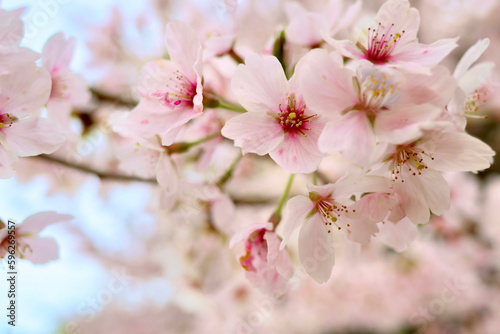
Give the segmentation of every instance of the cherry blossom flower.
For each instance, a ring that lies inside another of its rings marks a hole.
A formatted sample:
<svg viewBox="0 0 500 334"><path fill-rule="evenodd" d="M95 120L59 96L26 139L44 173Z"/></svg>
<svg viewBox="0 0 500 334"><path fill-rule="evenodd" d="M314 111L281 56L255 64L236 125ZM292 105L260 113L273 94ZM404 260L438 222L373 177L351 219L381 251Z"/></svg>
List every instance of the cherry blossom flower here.
<svg viewBox="0 0 500 334"><path fill-rule="evenodd" d="M453 74L459 84L453 97L442 116L443 119L450 121L455 125L455 129L461 131L465 129L466 123L466 117L483 117L477 114L479 109L486 101L493 91L493 85L488 83L492 71L494 66L493 62L483 62L472 66L482 55L486 50L490 43L489 39L484 39L479 41L468 49L464 54L458 63Z"/></svg>
<svg viewBox="0 0 500 334"><path fill-rule="evenodd" d="M309 53L308 69L302 82L302 90L307 104L314 111L323 115L328 115L329 120L319 138L318 144L321 151L327 153L339 152L348 160L364 165L370 164L377 141L399 144L419 138L422 134L422 126L431 124L440 114L453 93L456 86L455 81L444 67L436 67L430 76L404 73L390 68L381 68L365 61L361 61L355 75L349 70L342 67L339 55L321 50L314 50Z"/></svg>
<svg viewBox="0 0 500 334"><path fill-rule="evenodd" d="M149 62L144 66L139 80L138 89L143 98L139 104L130 114L129 120L130 126L138 135L149 138L157 134L161 136L163 145L171 145L182 126L192 119L201 115L203 107L202 102L202 49L196 33L186 24L180 21L172 21L167 27L167 46L170 56L170 60L160 60Z"/></svg>
<svg viewBox="0 0 500 334"><path fill-rule="evenodd" d="M53 212L41 212L30 216L24 220L21 224L15 226L15 240L16 258L25 259L35 264L43 264L56 259L59 257L58 251L58 247L54 239L42 237L38 235L43 229L49 225L61 222L67 222L73 219L72 215L60 214ZM9 250L9 240L8 238L10 229L4 223L0 221L1 225L0 234L0 258L5 258Z"/></svg>
<svg viewBox="0 0 500 334"><path fill-rule="evenodd" d="M230 247L244 240L245 242L245 253L239 260L241 265L246 271L246 277L256 286L270 293L279 291L283 291L287 281L293 273L293 270L289 256L286 251L279 249L280 240L274 231L272 231L272 223L264 223L262 224L255 224L251 225L234 235L231 241Z"/></svg>
<svg viewBox="0 0 500 334"><path fill-rule="evenodd" d="M383 177L371 176L360 178L356 176L346 176L335 183L321 186L308 185L309 193L308 197L301 195L295 196L288 201L283 223L284 227L284 238L281 244L282 250L288 242L292 233L297 227L301 226L299 237L299 257L307 273L319 283L325 282L329 279L334 262L334 255L333 232L344 230L350 240L363 244L368 243L370 239L378 230L376 223L382 221L391 207L396 204L396 200L385 193L391 192L389 180ZM359 201L354 202L350 199L353 194L362 194L373 193L365 195Z"/></svg>
<svg viewBox="0 0 500 334"><path fill-rule="evenodd" d="M366 33L361 36L356 43L348 40L337 41L330 38L326 39L345 56L354 59L365 59L379 65L388 64L392 66L399 67L407 71L429 73L430 69L436 65L456 47L458 38L444 39L429 45L418 43L417 36L420 20L419 11L414 8L410 8L409 0L389 0L382 5L376 17L376 23L368 29Z"/></svg>
<svg viewBox="0 0 500 334"><path fill-rule="evenodd" d="M45 153L52 153L62 145L65 138L58 127L53 124L51 120L40 117L40 110L49 98L51 83L50 77L46 70L36 67L35 63L30 62L18 67L13 68L11 72L0 75L0 178L6 178L12 176L13 172L10 163L14 161L19 157L33 156Z"/></svg>
<svg viewBox="0 0 500 334"><path fill-rule="evenodd" d="M496 154L490 147L481 141L465 133L430 131L422 138L416 141L400 145L388 147L388 152L383 159L384 165L389 169L393 179L395 192L400 198L398 206L399 210L393 209L390 220L395 222L401 219L406 215L414 224L424 224L428 222L430 217L430 212L439 216L450 207L450 187L440 172L455 171L478 171L488 168L492 162L492 157Z"/></svg>
<svg viewBox="0 0 500 334"><path fill-rule="evenodd" d="M312 11L308 11L302 4L295 2L285 3L285 8L290 21L285 31L286 39L296 44L309 47L319 45L323 40L323 34L328 34L328 36L333 36L339 31L347 27L353 20L358 13L361 7L361 1L357 1L344 10L344 0L329 0L326 4L322 3Z"/></svg>
<svg viewBox="0 0 500 334"><path fill-rule="evenodd" d="M73 73L70 69L70 63L73 56L75 45L75 39L65 39L63 33L58 33L51 37L46 43L42 52L42 66L50 73L52 80L52 87L49 101L47 107L48 110L55 119L66 125L68 123L70 114L73 106L81 105L87 102L90 97L86 82L82 76Z"/></svg>
<svg viewBox="0 0 500 334"><path fill-rule="evenodd" d="M324 124L319 115L312 113L306 105L297 86L298 77L302 75L302 63L297 64L293 77L288 82L279 61L273 56L260 56L253 54L246 58L245 65L240 65L233 78L232 87L234 93L241 104L248 112L230 119L222 130L223 136L234 140L235 146L242 148L243 154L254 153L261 155L269 154L272 159L281 167L293 173L310 173L316 169L322 157L317 147L317 140Z"/></svg>
<svg viewBox="0 0 500 334"><path fill-rule="evenodd" d="M24 35L24 26L20 16L21 16L25 9L19 9L11 11L0 9L0 73L7 71L14 65L37 60L39 58L39 54L30 49L18 47Z"/></svg>

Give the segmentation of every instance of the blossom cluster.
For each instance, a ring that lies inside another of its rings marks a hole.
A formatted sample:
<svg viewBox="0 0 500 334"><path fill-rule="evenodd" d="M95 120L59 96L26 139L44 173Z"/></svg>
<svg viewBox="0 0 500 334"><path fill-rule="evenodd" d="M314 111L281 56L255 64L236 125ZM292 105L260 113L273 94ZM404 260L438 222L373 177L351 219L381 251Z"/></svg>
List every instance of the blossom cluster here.
<svg viewBox="0 0 500 334"><path fill-rule="evenodd" d="M492 166L495 151L486 143L467 132L469 120L486 121L485 106L494 95L493 62L478 62L491 44L488 38L462 43L458 36L421 43L421 13L406 0L386 0L374 14L362 1L327 0L318 5L284 1L263 10L252 1L237 4L226 0L216 20L191 7L180 20L158 16L164 30L151 47L143 40L125 41L123 17L115 10L110 22L92 31L88 46L93 56L88 66L102 74L95 83L70 69L76 41L58 32L47 41L41 54L20 46L23 34L22 9L0 12L0 179L15 177L24 182L40 174L50 181L52 191L74 194L90 173L100 179L103 194L127 181L148 184L151 197L148 213L155 217L158 237L144 241L151 250L143 272L176 276L157 262L169 256L182 258L187 283L177 282L188 290L195 286L216 290L211 284L225 275L244 275L251 284L267 294L285 295L298 272L303 272L319 284L334 280L356 289L356 284L335 276L335 254L371 249L374 261L382 258L381 243L399 252L412 247L431 259L442 248L420 238L417 226L433 222L445 230L432 231L447 238L455 208L464 209L470 202L459 202L463 191L450 172L480 172ZM39 231L48 224L70 221L72 216L43 212L28 218L22 226L30 232L18 235L26 239L22 257L37 264L57 259L57 248L52 239L38 238ZM72 231L82 239L87 252L107 262L79 229ZM383 272L387 264L364 260L368 272ZM133 28L147 36L147 23L138 19ZM152 1L160 13L164 2ZM216 297L229 300L227 290ZM308 298L305 290L297 299Z"/></svg>

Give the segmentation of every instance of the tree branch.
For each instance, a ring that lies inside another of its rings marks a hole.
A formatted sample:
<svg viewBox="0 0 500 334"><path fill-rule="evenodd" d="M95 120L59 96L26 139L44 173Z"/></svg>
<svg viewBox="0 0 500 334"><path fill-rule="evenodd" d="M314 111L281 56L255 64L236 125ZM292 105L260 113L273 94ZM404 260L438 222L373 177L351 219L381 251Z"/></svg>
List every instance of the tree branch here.
<svg viewBox="0 0 500 334"><path fill-rule="evenodd" d="M133 108L137 106L138 102L131 99L123 98L125 97L116 96L95 88L90 88L90 91L95 99L96 99L100 102L105 102L112 103L124 106L131 108Z"/></svg>
<svg viewBox="0 0 500 334"><path fill-rule="evenodd" d="M42 154L34 157L45 161L58 164L64 166L68 168L95 175L101 179L104 179L118 181L131 181L149 183L153 184L157 184L157 180L155 178L151 178L151 179L113 173L103 171L99 171L87 166L75 164L59 158L50 155Z"/></svg>

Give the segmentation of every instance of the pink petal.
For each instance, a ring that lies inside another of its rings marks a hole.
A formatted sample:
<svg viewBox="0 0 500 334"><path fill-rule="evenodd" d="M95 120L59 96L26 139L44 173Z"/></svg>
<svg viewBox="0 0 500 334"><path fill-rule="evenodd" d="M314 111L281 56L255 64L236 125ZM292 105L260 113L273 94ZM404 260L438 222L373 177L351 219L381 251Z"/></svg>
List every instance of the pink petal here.
<svg viewBox="0 0 500 334"><path fill-rule="evenodd" d="M4 179L12 177L15 173L13 169L10 167L12 162L16 161L17 159L16 155L9 151L6 151L5 148L0 145L0 179Z"/></svg>
<svg viewBox="0 0 500 334"><path fill-rule="evenodd" d="M25 250L23 253L23 258L30 261L34 264L44 264L50 261L58 259L59 255L58 246L55 240L51 238L27 238L23 240L29 245L29 249Z"/></svg>
<svg viewBox="0 0 500 334"><path fill-rule="evenodd" d="M319 139L318 144L321 151L327 153L333 153L338 152L347 160L363 165L367 165L371 160L371 156L374 151L376 142L371 125L364 111L353 110L331 122L326 125Z"/></svg>
<svg viewBox="0 0 500 334"><path fill-rule="evenodd" d="M416 224L426 224L429 220L431 211L435 214L439 215L449 208L450 204L450 189L448 184L439 172L429 169L422 171L422 175L413 176L409 173L405 173L403 168L402 178L404 178L405 182L396 182L395 187L396 191L400 197L400 204L405 213L412 222Z"/></svg>
<svg viewBox="0 0 500 334"><path fill-rule="evenodd" d="M351 173L338 180L334 185L333 196L336 197L349 197L354 194L358 194L374 192L380 192L387 193L391 192L391 181L384 177L378 176L374 176L358 175Z"/></svg>
<svg viewBox="0 0 500 334"><path fill-rule="evenodd" d="M332 269L335 261L334 256L334 248L332 234L327 232L319 215L315 215L303 224L299 234L299 256L301 263L308 274L317 282L321 284L325 282L330 278Z"/></svg>
<svg viewBox="0 0 500 334"><path fill-rule="evenodd" d="M477 171L487 169L491 164L495 153L487 144L476 138L465 133L460 133L449 132L445 133L437 133L433 134L432 139L422 144L421 148L426 151L432 153L433 160L424 155L425 162L432 168L442 171Z"/></svg>
<svg viewBox="0 0 500 334"><path fill-rule="evenodd" d="M379 232L377 236L378 240L392 248L397 252L401 252L407 249L410 244L417 238L418 234L418 230L417 225L413 224L411 220L407 218L405 218L396 223L388 222L378 224Z"/></svg>
<svg viewBox="0 0 500 334"><path fill-rule="evenodd" d="M282 103L286 97L287 85L287 80L282 67L277 58L270 56L260 56L256 54L251 54L245 60L245 65L238 66L231 83L231 87L233 92L242 106L249 112L262 112L264 113L277 111L280 103Z"/></svg>
<svg viewBox="0 0 500 334"><path fill-rule="evenodd" d="M166 40L167 48L172 62L179 65L181 69L181 73L187 76L192 82L196 82L197 75L196 71L200 71L200 68L194 69L195 64L201 65L200 61L201 57L201 45L196 32L187 24L181 21L173 20L167 25Z"/></svg>
<svg viewBox="0 0 500 334"><path fill-rule="evenodd" d="M303 135L287 133L281 144L272 151L270 153L271 158L281 167L292 173L310 173L316 170L322 157L318 150L310 150L310 147L315 145L310 143L310 138L301 136Z"/></svg>
<svg viewBox="0 0 500 334"><path fill-rule="evenodd" d="M472 65L472 64L476 62L486 50L490 44L490 40L486 38L479 41L468 49L462 57L457 65L453 74L454 77L458 79L462 77L468 70Z"/></svg>
<svg viewBox="0 0 500 334"><path fill-rule="evenodd" d="M303 223L306 219L308 215L315 207L313 202L307 197L302 195L298 195L288 200L281 224L284 226L283 235L283 240L281 243L280 249L284 248L288 242L294 230Z"/></svg>
<svg viewBox="0 0 500 334"><path fill-rule="evenodd" d="M54 152L63 144L65 137L62 130L57 128L52 120L35 117L31 117L15 123L10 127L3 129L6 141L12 150L19 156L33 156L41 154L49 154Z"/></svg>
<svg viewBox="0 0 500 334"><path fill-rule="evenodd" d="M66 39L61 31L60 33L54 34L46 43L43 49L42 54L42 66L50 72L52 76L59 71L63 71L68 69L72 58L75 47L76 40L74 38Z"/></svg>
<svg viewBox="0 0 500 334"><path fill-rule="evenodd" d="M176 169L172 160L166 153L162 153L158 162L157 167L157 173L156 177L163 193L164 199L168 201L168 207L164 209L170 209L175 203L175 199L177 195L179 188L179 180Z"/></svg>
<svg viewBox="0 0 500 334"><path fill-rule="evenodd" d="M211 202L210 209L211 214L215 227L220 231L222 231L228 235L230 235L234 232L235 226L234 222L236 209L234 204L230 197L225 194L219 197Z"/></svg>
<svg viewBox="0 0 500 334"><path fill-rule="evenodd" d="M426 74L411 74L411 78L407 82L402 88L402 98L399 102L399 105L417 104L431 104L443 108L448 104L454 93L457 86L456 82L449 72L449 70L443 66L436 66L430 75Z"/></svg>
<svg viewBox="0 0 500 334"><path fill-rule="evenodd" d="M41 108L46 104L49 99L51 88L51 78L49 74L44 68L38 67L33 63L29 62L19 66L15 67L7 74L0 76L0 90L4 96L9 97L8 101L2 106L3 113L9 113L19 118L30 115L38 114Z"/></svg>
<svg viewBox="0 0 500 334"><path fill-rule="evenodd" d="M432 105L426 104L421 105L414 105L400 106L390 110L381 112L377 117L375 121L374 128L375 132L380 140L383 141L394 144L400 144L417 139L423 134L422 129L423 125L428 124L440 115L441 109Z"/></svg>
<svg viewBox="0 0 500 334"><path fill-rule="evenodd" d="M229 248L233 248L236 244L246 239L253 231L261 229L265 229L269 230L272 229L272 223L267 222L265 223L257 223L249 225L235 233L231 239L230 243Z"/></svg>
<svg viewBox="0 0 500 334"><path fill-rule="evenodd" d="M348 70L341 67L335 59L336 55L328 55L325 50L312 50L306 57L309 65L309 71L303 75L301 88L307 106L314 112L320 113L324 115L330 115L334 116L339 115L345 109L353 106L358 103L358 98L353 86L353 74Z"/></svg>
<svg viewBox="0 0 500 334"><path fill-rule="evenodd" d="M268 249L267 258L268 266L272 268L276 268L277 272L286 279L290 279L292 277L294 270L290 258L288 254L285 250L280 250L280 240L277 235L273 232L266 232L264 235L264 239L266 240Z"/></svg>
<svg viewBox="0 0 500 334"><path fill-rule="evenodd" d="M414 72L428 73L428 70L440 63L451 51L457 47L458 38L451 38L449 39L443 39L428 45L420 44L416 44L406 49L395 54L391 58L391 63L396 64L410 63L404 69Z"/></svg>
<svg viewBox="0 0 500 334"><path fill-rule="evenodd" d="M47 212L42 212L32 215L25 219L19 228L19 232L23 231L23 233L27 232L37 234L47 226L53 224L61 222L66 222L71 220L74 218L70 215L65 214L61 214L54 212L51 211Z"/></svg>
<svg viewBox="0 0 500 334"><path fill-rule="evenodd" d="M241 147L243 154L250 153L255 153L259 155L264 155L269 153L283 141L284 135L281 125L272 117L268 115L259 113L248 112L233 118L227 121L221 132L224 137L234 140L234 146Z"/></svg>

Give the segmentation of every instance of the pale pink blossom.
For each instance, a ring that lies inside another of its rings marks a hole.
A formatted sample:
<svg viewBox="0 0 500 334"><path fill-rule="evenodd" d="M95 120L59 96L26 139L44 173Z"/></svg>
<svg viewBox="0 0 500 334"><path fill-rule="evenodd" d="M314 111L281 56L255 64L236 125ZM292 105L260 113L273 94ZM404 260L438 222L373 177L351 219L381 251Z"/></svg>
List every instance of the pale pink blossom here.
<svg viewBox="0 0 500 334"><path fill-rule="evenodd" d="M272 228L272 223L264 223L262 224L254 224L247 227L234 235L231 241L231 248L235 244L244 240L245 244L244 248L245 252L239 259L240 264L246 271L246 276L250 281L254 285L269 293L284 291L287 280L291 278L293 270L289 256L285 250L279 250L280 240Z"/></svg>
<svg viewBox="0 0 500 334"><path fill-rule="evenodd" d="M389 147L383 158L384 166L389 169L393 179L395 193L399 195L398 211L394 207L390 220L397 221L406 216L415 224L424 224L428 222L430 217L430 212L439 216L450 207L450 187L440 172L453 171L478 171L488 168L492 162L492 157L496 154L487 144L465 133L430 131L423 138L410 143Z"/></svg>
<svg viewBox="0 0 500 334"><path fill-rule="evenodd" d="M254 153L261 155L269 154L272 159L281 167L293 173L310 173L316 169L322 157L317 146L317 139L322 130L324 124L320 116L311 112L305 103L297 84L302 73L302 63L297 64L293 77L288 81L281 65L275 57L269 56L259 56L254 54L246 57L246 64L239 66L233 78L232 87L234 93L241 104L248 112L230 119L222 130L222 134L226 137L234 140L235 146L241 147L243 154Z"/></svg>
<svg viewBox="0 0 500 334"><path fill-rule="evenodd" d="M479 41L468 49L464 54L458 63L454 71L453 76L457 79L458 86L442 117L444 119L452 122L457 130L464 131L467 122L465 117L484 117L477 114L479 109L493 93L493 86L490 79L494 65L492 62L484 62L473 65L482 55L486 50L490 43L489 39L484 39Z"/></svg>
<svg viewBox="0 0 500 334"><path fill-rule="evenodd" d="M420 17L417 9L411 8L409 0L389 0L383 4L376 16L375 23L354 42L349 40L337 41L331 38L326 39L346 57L359 60L364 59L368 60L375 64L382 65L386 64L413 72L429 73L430 69L439 63L444 58L457 46L456 42L458 38L443 39L428 45L418 43L417 35L420 23Z"/></svg>
<svg viewBox="0 0 500 334"><path fill-rule="evenodd" d="M0 9L0 73L7 71L14 65L37 60L39 58L39 54L30 49L18 47L24 35L24 25L21 19L21 16L26 9L22 8L11 11Z"/></svg>
<svg viewBox="0 0 500 334"><path fill-rule="evenodd" d="M49 99L51 83L50 76L46 70L37 67L33 61L14 68L9 72L0 75L0 178L12 177L13 171L10 164L19 157L35 156L44 153L52 153L62 145L65 137L50 119L40 117L40 111Z"/></svg>
<svg viewBox="0 0 500 334"><path fill-rule="evenodd" d="M149 62L144 66L139 80L138 89L143 98L137 107L129 115L129 126L136 134L145 138L150 138L156 135L160 135L163 145L171 145L184 124L202 114L203 107L202 100L202 49L196 33L186 24L180 21L172 21L167 27L166 39L170 60L160 60Z"/></svg>
<svg viewBox="0 0 500 334"><path fill-rule="evenodd" d="M129 132L129 128L123 126L123 120L127 116L124 114L117 113L113 116L116 121L114 129L121 134L133 140L124 141L117 150L116 154L119 160L119 167L130 174L146 178L156 178L161 190L161 200L166 210L171 209L175 204L179 189L179 176L176 164L172 158L168 153L165 147L161 145L158 138L153 138L146 140L135 136Z"/></svg>
<svg viewBox="0 0 500 334"><path fill-rule="evenodd" d="M73 219L72 215L60 214L53 212L41 212L30 216L21 223L15 225L15 239L10 238L15 241L15 248L9 241L9 231L13 231L12 224L5 225L1 220L0 239L0 258L5 258L11 250L15 249L15 254L16 258L25 259L35 264L43 264L56 259L59 257L57 244L53 238L40 237L39 234L44 228L52 224L63 222L67 222Z"/></svg>
<svg viewBox="0 0 500 334"><path fill-rule="evenodd" d="M394 198L386 194L390 192L390 183L388 179L382 177L372 176L361 177L357 176L346 176L335 183L321 186L308 185L309 196L298 195L288 201L283 223L284 227L284 238L281 244L282 250L288 242L293 231L300 226L299 241L299 257L307 273L319 283L325 282L329 279L334 262L334 255L333 232L344 230L350 240L363 244L369 243L371 237L378 232L377 223L383 220L386 216L388 211L397 202ZM351 201L351 195L371 193L364 196L356 202Z"/></svg>
<svg viewBox="0 0 500 334"><path fill-rule="evenodd" d="M314 111L328 117L328 121L319 138L318 144L321 151L327 153L340 152L345 159L364 165L370 164L377 142L388 142L396 144L419 138L422 134L422 127L430 125L440 114L453 93L456 85L454 80L445 68L436 66L431 75L422 75L405 73L389 68L381 68L362 60L355 74L343 67L339 55L321 50L313 50L308 56L307 69L301 86L307 105Z"/></svg>
<svg viewBox="0 0 500 334"><path fill-rule="evenodd" d="M323 34L330 36L334 35L339 31L347 27L354 19L358 13L361 7L361 1L356 1L355 3L344 9L345 4L343 0L329 0L326 4L322 3L313 10L307 10L303 5L298 2L289 2L285 3L285 9L290 21L285 31L286 38L292 42L302 46L310 47L318 45L323 41Z"/></svg>
<svg viewBox="0 0 500 334"><path fill-rule="evenodd" d="M69 122L69 117L73 107L86 103L90 99L90 94L87 88L87 84L82 76L72 72L70 68L70 63L74 52L76 40L73 38L66 40L62 32L51 37L46 43L42 52L42 66L50 73L52 80L52 87L50 97L47 108L53 118L65 125Z"/></svg>
<svg viewBox="0 0 500 334"><path fill-rule="evenodd" d="M418 226L406 217L397 222L385 221L378 224L379 232L377 235L377 240L378 240L397 251L397 252L401 252L407 249L410 244L418 237Z"/></svg>

